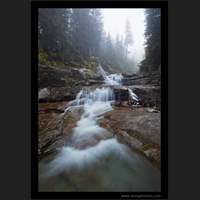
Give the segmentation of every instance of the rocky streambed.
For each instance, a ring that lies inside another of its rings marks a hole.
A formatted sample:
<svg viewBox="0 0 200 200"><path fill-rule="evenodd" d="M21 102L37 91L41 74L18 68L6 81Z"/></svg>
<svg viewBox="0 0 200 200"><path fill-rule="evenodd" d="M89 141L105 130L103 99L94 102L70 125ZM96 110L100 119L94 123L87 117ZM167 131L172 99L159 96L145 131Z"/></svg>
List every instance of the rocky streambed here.
<svg viewBox="0 0 200 200"><path fill-rule="evenodd" d="M93 188L94 191L100 191L113 190L112 184L113 178L120 170L125 170L124 175L120 178L125 182L118 189L122 186L122 190L139 191L146 188L147 191L159 191L160 179L159 171L160 163L160 83L155 77L159 75L154 75L155 80L152 80L152 76L132 76L124 77L124 83L117 85L108 86L110 87L116 100L111 102L112 109L108 108L104 104L102 115L100 109L93 125L88 124L92 128L86 131L93 132L99 130L102 134L95 134L89 138L85 136L75 144L73 142L73 149L66 149L65 159L71 156L84 155L77 160L80 160L85 156L87 157L89 152L103 151L102 148L109 149L109 144L114 148L107 156L102 158L95 154L95 158L98 157L101 163L108 162L116 163L117 169L111 169L109 165L102 165L96 175L89 175L76 181L78 175L83 176L82 172L67 171L63 176L69 180L69 176L66 173L74 173L74 179L66 184L71 185L69 191L80 191L84 188L76 188L83 185L79 182L95 178L97 188ZM66 70L50 69L51 73L46 76L49 69L45 66L41 66L40 77L38 120L39 127L38 148L38 152L40 163L40 171L46 170L42 163L57 157L60 163L61 149L63 153L63 147L67 147L71 145L72 137L77 126L77 122L79 122L78 126L82 126L84 120L84 128L87 129L87 117L94 114L98 104L93 106L88 114L82 105L74 106L70 109L71 102L76 98L78 93L84 88L89 91L100 91L102 86L107 91L107 85L104 85L104 81L102 77L88 70L81 70L76 69ZM122 148L119 144L125 145L130 150L126 150L126 152L132 151L132 158L128 161L131 168L127 169L127 165L120 166L125 162L123 157L122 164L116 160L120 148ZM44 180L40 178L41 190L48 190L46 185L48 181L53 182L54 188L57 181L65 186L66 179L52 179ZM106 182L110 182L108 186L102 186L102 174L105 167L111 170L117 170L118 172L111 172L107 175ZM135 105L131 103L130 98L129 89L139 96L139 104ZM126 178L131 172L133 175L136 170L138 175L135 174L131 179L136 179L138 184L129 181L132 180ZM49 81L47 85L43 79L44 76ZM109 95L102 93L108 101ZM152 171L152 177L149 177L148 172ZM77 150L84 150L80 155ZM137 79L137 85L132 82ZM97 98L94 93L91 98ZM145 159L149 161L152 165L151 167ZM86 192L91 185L84 189ZM91 173L84 169L84 173ZM143 182L139 182L142 176ZM152 168L156 167L157 172ZM138 170L140 165L142 170ZM147 174L144 178L142 174ZM101 175L101 179L96 177ZM118 141L116 144L114 138ZM91 96L90 92L87 97ZM151 189L150 185L154 185Z"/></svg>
<svg viewBox="0 0 200 200"><path fill-rule="evenodd" d="M121 106L114 106L114 110L111 111L105 114L104 117L99 119L98 123L101 127L105 128L110 131L114 135L116 135L118 139L121 143L125 143L133 149L144 155L151 162L157 167L160 168L160 111L152 108L147 107L135 106L135 107L128 105L128 102L123 102ZM63 114L65 106L68 102L61 102L57 103L39 103L39 147L38 151L40 159L50 154L58 152L60 148L64 145L66 137L70 136L74 127L76 126L76 123L80 118L82 110L80 109L76 109L69 113Z"/></svg>

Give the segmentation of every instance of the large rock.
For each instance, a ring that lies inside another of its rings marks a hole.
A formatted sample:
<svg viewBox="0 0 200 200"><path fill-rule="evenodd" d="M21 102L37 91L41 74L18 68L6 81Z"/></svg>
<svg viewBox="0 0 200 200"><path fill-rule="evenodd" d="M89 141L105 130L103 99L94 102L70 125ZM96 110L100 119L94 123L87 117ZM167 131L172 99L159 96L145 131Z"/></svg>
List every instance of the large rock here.
<svg viewBox="0 0 200 200"><path fill-rule="evenodd" d="M38 94L39 92L38 98L39 102L53 102L66 101L70 101L76 98L77 93L81 90L80 87L72 87L74 88L68 87L49 87L40 89L39 90Z"/></svg>
<svg viewBox="0 0 200 200"><path fill-rule="evenodd" d="M68 102L58 102L54 103L39 103L38 124L38 155L40 160L48 155L57 153L61 147L63 147L66 143L70 141L70 138L73 132L73 128L75 127L77 122L80 118L80 117L83 112L83 108L72 108L65 112L65 109Z"/></svg>
<svg viewBox="0 0 200 200"><path fill-rule="evenodd" d="M46 102L65 101L69 101L75 98L77 93L81 90L83 86L85 86L98 85L103 83L103 78L95 74L95 72L89 69L80 68L82 69L71 67L67 67L66 65L66 69L58 69L58 68L41 65L39 65L39 85L38 98L39 102Z"/></svg>
<svg viewBox="0 0 200 200"><path fill-rule="evenodd" d="M160 86L144 85L137 85L133 86L129 86L130 89L139 97L140 103L142 106L149 107L155 107L159 109L160 109L161 101L161 93Z"/></svg>
<svg viewBox="0 0 200 200"><path fill-rule="evenodd" d="M38 122L38 133L35 134L38 134L38 153L39 159L40 159L50 154L56 153L59 148L63 146L64 142L62 132L62 124L63 118L62 109L63 105L59 105L58 103L54 104L53 105L44 103L40 103L39 105Z"/></svg>
<svg viewBox="0 0 200 200"><path fill-rule="evenodd" d="M57 102L53 103L39 103L38 106L38 138L39 139L38 144L38 151L39 157L40 159L50 154L55 153L65 144L65 141L68 134L70 134L71 129L75 126L76 121L79 119L80 115L75 110L72 114L72 112L64 112L67 104L69 102Z"/></svg>
<svg viewBox="0 0 200 200"><path fill-rule="evenodd" d="M123 81L123 85L155 85L159 86L161 82L161 76L160 72L153 72L155 73L147 74L138 74L128 75L124 75Z"/></svg>
<svg viewBox="0 0 200 200"><path fill-rule="evenodd" d="M115 100L118 101L128 101L129 97L129 94L128 89L122 86L113 86L114 96L115 94Z"/></svg>
<svg viewBox="0 0 200 200"><path fill-rule="evenodd" d="M115 100L118 101L129 101L130 99L130 97L128 89L129 87L139 98L139 104L145 107L158 107L156 108L160 109L160 103L161 105L160 98L160 86L144 85L136 85L134 86L125 86L127 87L121 86L113 86L113 90L115 95Z"/></svg>
<svg viewBox="0 0 200 200"><path fill-rule="evenodd" d="M118 140L130 146L134 150L139 152L145 156L154 164L159 168L160 166L160 113L150 112L148 108L143 108L145 107L131 109L126 107L122 107L118 108L114 107L116 108L105 115L104 118L100 119L98 122L100 126L106 128L110 131L117 136Z"/></svg>
<svg viewBox="0 0 200 200"><path fill-rule="evenodd" d="M65 67L65 69L61 69L53 67L43 65L39 65L38 70L39 68L39 88L52 87L65 87L70 85L73 86L80 82L81 84L86 81L87 83L87 80L100 81L102 80L102 77L98 75L93 71L88 69L81 68L76 68L68 66Z"/></svg>

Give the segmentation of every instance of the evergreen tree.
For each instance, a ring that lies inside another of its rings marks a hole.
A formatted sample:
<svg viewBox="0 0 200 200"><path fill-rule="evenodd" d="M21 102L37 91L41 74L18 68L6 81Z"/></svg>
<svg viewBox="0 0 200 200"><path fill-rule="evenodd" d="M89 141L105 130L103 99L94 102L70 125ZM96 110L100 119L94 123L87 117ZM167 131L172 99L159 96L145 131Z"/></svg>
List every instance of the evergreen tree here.
<svg viewBox="0 0 200 200"><path fill-rule="evenodd" d="M128 53L128 49L129 45L132 45L133 43L133 39L131 31L131 26L129 20L126 21L125 34L125 40L126 54L127 57Z"/></svg>
<svg viewBox="0 0 200 200"><path fill-rule="evenodd" d="M124 71L127 67L132 65L130 61L127 57L127 50L129 45L132 44L132 38L130 24L131 23L127 22L126 29L126 34L125 41L119 34L114 41L109 33L106 35L103 31L102 17L100 9L76 9L40 8L39 11L38 38L39 46L39 62L45 64L56 66L65 66L69 62L73 61L81 63L87 60L91 57L98 57L101 62L104 66L108 66L108 71L112 68L120 71Z"/></svg>
<svg viewBox="0 0 200 200"><path fill-rule="evenodd" d="M145 32L146 40L145 58L142 62L140 67L140 71L143 72L151 72L155 71L160 70L161 62L161 36L160 17L160 9L147 9L146 12L146 28Z"/></svg>
<svg viewBox="0 0 200 200"><path fill-rule="evenodd" d="M101 14L100 9L90 9L90 20L91 20L89 25L90 27L90 29L88 33L90 37L90 50L89 55L92 56L99 56L100 52L100 45L102 34L103 29L102 18Z"/></svg>
<svg viewBox="0 0 200 200"><path fill-rule="evenodd" d="M116 51L115 49L117 55L120 60L126 59L125 58L126 48L124 44L123 38L121 35L121 37L117 34L115 43L115 47Z"/></svg>
<svg viewBox="0 0 200 200"><path fill-rule="evenodd" d="M39 22L38 33L39 43L39 47L43 48L46 51L52 52L61 51L63 48L63 42L66 38L67 40L69 17L69 10L65 9L51 9L41 8L43 9L39 9Z"/></svg>
<svg viewBox="0 0 200 200"><path fill-rule="evenodd" d="M73 9L72 14L71 29L72 27L72 40L73 46L75 49L75 50L79 56L79 57L83 58L87 58L87 57L89 54L89 46L90 38L88 33L89 31L89 27L88 22L90 22L90 20L89 9Z"/></svg>
<svg viewBox="0 0 200 200"><path fill-rule="evenodd" d="M38 34L39 49L41 49L47 53L48 55L48 59L51 60L62 60L64 63L65 57L69 57L70 48L71 50L70 39L70 30L69 32L70 24L71 10L69 9L52 9L42 8L38 10L40 11L39 12Z"/></svg>

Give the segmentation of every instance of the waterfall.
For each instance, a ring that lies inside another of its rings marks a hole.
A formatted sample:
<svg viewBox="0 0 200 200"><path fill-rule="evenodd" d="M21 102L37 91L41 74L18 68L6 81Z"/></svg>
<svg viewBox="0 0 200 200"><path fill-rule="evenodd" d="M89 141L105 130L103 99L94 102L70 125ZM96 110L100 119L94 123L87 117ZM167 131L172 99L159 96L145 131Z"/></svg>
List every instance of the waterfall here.
<svg viewBox="0 0 200 200"><path fill-rule="evenodd" d="M83 93L83 90L82 90L77 94L76 99L75 101L77 105L80 105L82 93Z"/></svg>
<svg viewBox="0 0 200 200"><path fill-rule="evenodd" d="M113 74L107 75L106 73L100 64L98 66L98 70L100 74L101 74L104 79L105 84L108 85L112 85L110 86L117 85L122 85L122 81L123 77L122 74ZM128 90L130 99L134 100L132 101L135 102L137 103L135 104L139 104L139 99L137 95L129 88L123 87Z"/></svg>
<svg viewBox="0 0 200 200"><path fill-rule="evenodd" d="M119 143L107 130L99 126L97 123L98 118L107 112L113 110L111 103L114 99L113 90L109 87L104 87L100 88L97 88L93 90L83 89L78 93L74 102L75 106L80 106L80 101L83 105L84 111L79 121L78 121L70 139L70 144L64 147L56 158L56 159L51 162L50 167L51 168L50 173L52 175L59 173L63 170L67 171L75 167L81 169L92 163L96 162L103 157L108 154L112 153L118 155L125 155L126 149L124 145Z"/></svg>
<svg viewBox="0 0 200 200"><path fill-rule="evenodd" d="M103 77L104 78L107 76L106 73L100 64L98 66L98 70L99 72Z"/></svg>
<svg viewBox="0 0 200 200"><path fill-rule="evenodd" d="M85 163L90 163L95 162L97 158L107 154L114 149L114 153L118 155L125 154L124 145L120 144L107 130L103 128L98 125L97 120L101 117L106 113L113 110L111 103L115 100L115 96L113 90L111 86L116 86L122 85L122 80L123 76L120 74L110 74L109 76L99 64L98 69L104 80L105 85L101 87L97 88L92 88L88 87L84 88L77 94L76 99L70 102L65 110L65 113L72 108L77 107L83 107L83 113L80 118L75 127L70 138L70 142L67 143L67 146L64 146L57 158L51 163L51 168L54 172L51 173L59 172L62 168L77 166L85 167ZM126 88L129 92L130 97L135 101L138 102L139 100L136 94L130 89Z"/></svg>
<svg viewBox="0 0 200 200"><path fill-rule="evenodd" d="M123 78L122 74L113 74L107 75L106 73L100 64L99 64L98 68L100 73L104 79L104 81L106 85L121 85L122 83L122 78Z"/></svg>
<svg viewBox="0 0 200 200"><path fill-rule="evenodd" d="M103 87L101 88L97 88L93 90L91 89L82 89L78 94L76 98L76 101L77 105L80 105L80 103L85 104L91 104L98 101L101 102L105 102L109 101L114 100L114 95L113 90L109 87Z"/></svg>
<svg viewBox="0 0 200 200"><path fill-rule="evenodd" d="M84 109L79 119L69 135L64 145L52 160L41 162L39 166L39 185L40 191L46 191L47 186L48 187L47 191L66 192L93 191L138 191L138 187L142 191L159 190L160 182L160 176L158 172L137 154L129 149L126 145L119 143L113 134L98 125L98 119L103 118L105 113L112 111L112 102L115 101L114 88L116 84L118 89L127 89L130 97L134 102L138 102L140 98L129 88L122 87L122 74L107 74L100 65L99 70L104 79L105 84L97 88L91 87L83 87L76 96L74 100L68 103L64 113L64 117L70 113L73 114L73 109ZM146 176L147 173L153 176Z"/></svg>
<svg viewBox="0 0 200 200"><path fill-rule="evenodd" d="M138 103L139 101L139 99L137 95L129 88L128 87L129 95L131 98L132 99Z"/></svg>

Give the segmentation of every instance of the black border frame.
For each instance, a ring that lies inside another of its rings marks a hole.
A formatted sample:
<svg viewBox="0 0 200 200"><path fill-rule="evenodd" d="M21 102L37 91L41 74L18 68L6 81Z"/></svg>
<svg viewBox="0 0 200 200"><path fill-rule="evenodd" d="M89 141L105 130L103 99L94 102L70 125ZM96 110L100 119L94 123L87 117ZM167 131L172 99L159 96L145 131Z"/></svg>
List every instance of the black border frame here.
<svg viewBox="0 0 200 200"><path fill-rule="evenodd" d="M36 199L66 199L105 199L103 198L112 199L168 199L168 2L166 1L32 1L31 4L31 198ZM38 8L70 8L161 8L161 80L161 192L38 192L38 137L36 133L38 133L38 70Z"/></svg>

